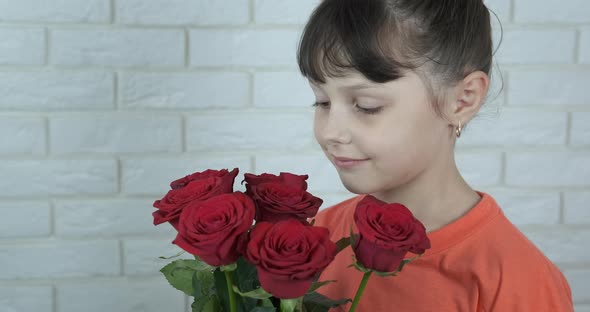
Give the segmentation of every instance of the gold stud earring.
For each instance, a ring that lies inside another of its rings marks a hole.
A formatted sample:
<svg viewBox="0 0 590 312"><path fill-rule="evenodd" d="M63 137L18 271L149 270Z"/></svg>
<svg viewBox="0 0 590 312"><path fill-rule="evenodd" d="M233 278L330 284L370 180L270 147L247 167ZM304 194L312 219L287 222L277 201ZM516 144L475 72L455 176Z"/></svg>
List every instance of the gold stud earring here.
<svg viewBox="0 0 590 312"><path fill-rule="evenodd" d="M459 121L459 125L456 128L456 136L458 139L461 135L462 130L462 126L461 121Z"/></svg>

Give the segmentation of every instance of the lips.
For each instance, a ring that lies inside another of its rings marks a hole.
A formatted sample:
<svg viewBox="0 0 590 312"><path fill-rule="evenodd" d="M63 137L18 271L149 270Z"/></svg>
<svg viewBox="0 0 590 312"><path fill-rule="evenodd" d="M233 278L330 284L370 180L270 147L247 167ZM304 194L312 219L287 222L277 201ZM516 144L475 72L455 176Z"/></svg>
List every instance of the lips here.
<svg viewBox="0 0 590 312"><path fill-rule="evenodd" d="M338 167L343 169L355 167L360 164L365 163L363 162L369 159L365 158L365 159L360 158L340 157L333 156L334 162L334 164Z"/></svg>
<svg viewBox="0 0 590 312"><path fill-rule="evenodd" d="M366 159L357 158L339 157L333 156L334 160L342 162L355 161L359 161L368 160L365 158Z"/></svg>

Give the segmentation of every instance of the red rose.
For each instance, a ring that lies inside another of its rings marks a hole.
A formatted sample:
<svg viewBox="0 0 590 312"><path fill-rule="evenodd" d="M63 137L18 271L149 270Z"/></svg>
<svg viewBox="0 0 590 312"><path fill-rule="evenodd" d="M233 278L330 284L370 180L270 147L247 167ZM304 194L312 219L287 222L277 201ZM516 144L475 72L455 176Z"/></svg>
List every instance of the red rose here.
<svg viewBox="0 0 590 312"><path fill-rule="evenodd" d="M275 182L268 182L250 187L251 196L255 203L257 208L256 219L258 221L277 222L283 220L294 218L300 221L304 221L315 216L323 202L323 200L310 194L306 191L299 188Z"/></svg>
<svg viewBox="0 0 590 312"><path fill-rule="evenodd" d="M250 196L255 202L257 209L256 220L259 221L275 222L292 218L304 221L316 215L323 200L307 192L307 175L296 175L289 173L281 172L279 176L265 173L261 175L245 174L246 188L246 194Z"/></svg>
<svg viewBox="0 0 590 312"><path fill-rule="evenodd" d="M404 205L397 203L388 204L368 195L357 204L354 217L359 233L358 240L353 247L358 262L366 268L382 272L392 272L397 270L407 252L410 251L416 254L420 254L430 247L430 242L426 234L425 228L419 220L415 219L411 212Z"/></svg>
<svg viewBox="0 0 590 312"><path fill-rule="evenodd" d="M251 187L262 183L275 182L300 188L307 191L307 183L308 175L297 175L290 173L285 172L281 172L279 176L274 175L272 174L264 173L260 175L256 175L248 173L244 173L244 180L242 180L242 185L244 181L247 183L246 188L246 194L249 194L250 188Z"/></svg>
<svg viewBox="0 0 590 312"><path fill-rule="evenodd" d="M160 209L153 212L154 222L154 226L168 221L176 229L178 225L178 218L184 207L193 201L205 200L214 196L232 192L234 180L238 173L238 169L236 167L233 171L229 172L225 169L220 171L214 170L208 170L202 173L197 172L178 180L173 181L171 184L172 189L161 199L154 202L153 207Z"/></svg>
<svg viewBox="0 0 590 312"><path fill-rule="evenodd" d="M254 221L255 207L251 199L241 192L234 192L213 197L205 201L199 201L189 204L181 213L177 236L173 243L190 253L199 257L208 264L214 266L228 265L236 262L245 246L246 233L251 227Z"/></svg>
<svg viewBox="0 0 590 312"><path fill-rule="evenodd" d="M211 177L218 177L223 179L225 184L226 183L230 184L222 186L231 190L228 192L232 192L234 180L238 173L238 168L234 168L230 173L227 169L217 170L208 169L202 172L196 172L171 182L169 186L173 189L176 189L184 187L192 181L198 180L202 180ZM231 181L226 177L231 176Z"/></svg>
<svg viewBox="0 0 590 312"><path fill-rule="evenodd" d="M244 257L257 267L258 275L262 288L276 297L284 299L291 299L303 296L308 290L314 279L334 258L337 252L336 244L329 239L329 232L327 228L306 225L294 219L278 222L279 223L258 222L250 234L250 238Z"/></svg>

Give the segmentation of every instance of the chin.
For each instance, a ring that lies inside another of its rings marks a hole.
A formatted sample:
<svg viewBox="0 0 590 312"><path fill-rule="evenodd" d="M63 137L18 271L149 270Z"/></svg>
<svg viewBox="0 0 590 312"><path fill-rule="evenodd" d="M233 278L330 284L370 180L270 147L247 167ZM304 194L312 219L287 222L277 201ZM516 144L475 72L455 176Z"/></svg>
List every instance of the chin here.
<svg viewBox="0 0 590 312"><path fill-rule="evenodd" d="M372 188L367 188L365 184L363 188L363 186L359 185L358 180L357 183L350 183L350 181L347 181L343 179L341 179L342 182L345 188L350 192L356 194L368 194L373 192Z"/></svg>

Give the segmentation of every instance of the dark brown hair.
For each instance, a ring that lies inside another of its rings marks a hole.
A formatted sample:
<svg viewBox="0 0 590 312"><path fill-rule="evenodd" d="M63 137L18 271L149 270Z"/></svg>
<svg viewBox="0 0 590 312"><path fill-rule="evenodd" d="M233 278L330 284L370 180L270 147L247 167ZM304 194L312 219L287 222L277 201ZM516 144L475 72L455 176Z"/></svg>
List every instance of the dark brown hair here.
<svg viewBox="0 0 590 312"><path fill-rule="evenodd" d="M440 116L439 99L445 87L451 87L471 72L479 70L490 76L493 55L492 48L492 35L489 10L481 0L323 0L313 12L305 27L298 47L297 58L301 73L314 82L325 83L325 77L340 77L350 70L356 70L373 82L382 83L398 79L408 71L414 71L420 76L429 90L436 111Z"/></svg>

